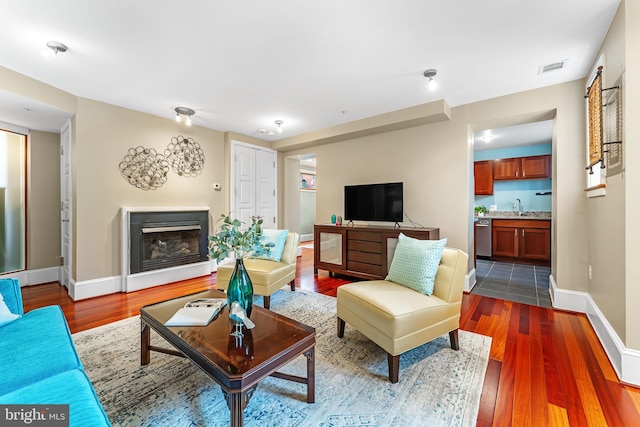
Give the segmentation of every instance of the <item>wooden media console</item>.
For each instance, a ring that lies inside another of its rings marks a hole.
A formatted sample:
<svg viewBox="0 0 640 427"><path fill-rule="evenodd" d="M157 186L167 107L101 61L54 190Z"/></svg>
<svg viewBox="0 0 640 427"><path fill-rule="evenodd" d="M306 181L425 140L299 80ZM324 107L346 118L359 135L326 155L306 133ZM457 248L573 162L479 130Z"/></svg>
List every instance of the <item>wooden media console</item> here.
<svg viewBox="0 0 640 427"><path fill-rule="evenodd" d="M397 242L397 238L400 233L413 238L424 240L439 240L439 228L395 228L391 226L358 226L314 225L314 274L317 274L319 269L327 270L331 276L336 273L371 280L377 280L386 278Z"/></svg>

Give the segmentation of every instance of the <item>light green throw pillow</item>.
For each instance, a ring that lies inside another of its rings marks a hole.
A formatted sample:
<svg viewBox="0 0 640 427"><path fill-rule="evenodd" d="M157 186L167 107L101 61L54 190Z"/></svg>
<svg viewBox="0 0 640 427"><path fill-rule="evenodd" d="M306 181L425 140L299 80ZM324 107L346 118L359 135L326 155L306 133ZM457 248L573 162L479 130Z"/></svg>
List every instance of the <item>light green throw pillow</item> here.
<svg viewBox="0 0 640 427"><path fill-rule="evenodd" d="M264 229L262 230L264 238L262 242L265 244L271 242L276 246L271 247L269 253L259 256L254 256L253 258L274 260L272 261L280 262L282 255L284 247L289 231L288 229L281 230L273 229Z"/></svg>
<svg viewBox="0 0 640 427"><path fill-rule="evenodd" d="M398 238L398 242L386 280L391 281L410 288L427 295L433 294L434 281L447 239L435 240L421 240L412 238L400 233Z"/></svg>

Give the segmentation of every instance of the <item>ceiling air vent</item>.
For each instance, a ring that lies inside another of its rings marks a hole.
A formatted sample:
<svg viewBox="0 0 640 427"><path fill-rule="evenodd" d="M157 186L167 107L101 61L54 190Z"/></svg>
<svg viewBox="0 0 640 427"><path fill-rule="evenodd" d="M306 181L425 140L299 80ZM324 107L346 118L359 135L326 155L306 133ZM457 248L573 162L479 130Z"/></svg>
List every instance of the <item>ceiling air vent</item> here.
<svg viewBox="0 0 640 427"><path fill-rule="evenodd" d="M538 74L543 74L565 68L567 60L561 60L563 61L559 61L549 64L540 66L539 69Z"/></svg>

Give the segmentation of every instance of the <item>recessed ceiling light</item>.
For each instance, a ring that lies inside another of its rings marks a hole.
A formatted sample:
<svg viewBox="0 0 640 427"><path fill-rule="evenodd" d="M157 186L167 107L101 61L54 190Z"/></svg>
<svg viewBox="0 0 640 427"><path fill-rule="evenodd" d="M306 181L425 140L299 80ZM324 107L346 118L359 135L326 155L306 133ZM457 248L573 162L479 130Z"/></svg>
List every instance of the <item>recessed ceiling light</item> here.
<svg viewBox="0 0 640 427"><path fill-rule="evenodd" d="M479 137L485 142L490 142L494 137L494 136L491 132L491 130L485 130L483 136Z"/></svg>

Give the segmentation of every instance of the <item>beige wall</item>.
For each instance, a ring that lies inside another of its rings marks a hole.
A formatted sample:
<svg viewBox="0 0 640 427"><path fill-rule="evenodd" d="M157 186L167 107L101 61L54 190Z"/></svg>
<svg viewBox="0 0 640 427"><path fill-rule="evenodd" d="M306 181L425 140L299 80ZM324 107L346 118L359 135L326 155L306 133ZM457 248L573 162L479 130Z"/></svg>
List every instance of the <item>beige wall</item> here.
<svg viewBox="0 0 640 427"><path fill-rule="evenodd" d="M567 83L501 97L464 106L468 113L468 124L476 129L523 123L554 118L553 152L552 239L552 274L559 288L578 291L587 291L586 214L586 204L584 194L586 180L584 172L585 147L584 104L584 86L582 80Z"/></svg>
<svg viewBox="0 0 640 427"><path fill-rule="evenodd" d="M29 133L28 146L28 197L27 204L28 208L27 219L27 270L33 270L59 266L60 246L60 135L54 133L33 131Z"/></svg>
<svg viewBox="0 0 640 427"><path fill-rule="evenodd" d="M584 194L584 86L582 80L452 108L450 120L327 144L320 142L317 146L307 143L306 149L316 151L318 184L317 197L317 222L327 222L332 214L343 214L343 187L347 184L399 181L404 181L405 212L418 225L440 227L442 237L448 237L448 244L472 253L471 167L473 154L470 148L470 137L473 130L517 124L556 118L554 129L554 193L552 197L554 242L553 247L553 275L560 288L587 292L586 209Z"/></svg>
<svg viewBox="0 0 640 427"><path fill-rule="evenodd" d="M76 104L76 97L69 93L16 72L0 66L0 89L6 90L15 94L23 96L67 112L75 112Z"/></svg>
<svg viewBox="0 0 640 427"><path fill-rule="evenodd" d="M315 150L317 163L316 222L330 222L331 214L344 215L344 185L403 181L404 185L404 211L414 223L427 227L439 227L441 237L447 237L449 246L467 249L467 229L470 219L467 182L470 171L467 165L466 127L457 123L447 121L364 137L346 141L318 146ZM411 225L405 217L405 225Z"/></svg>
<svg viewBox="0 0 640 427"><path fill-rule="evenodd" d="M626 316L625 303L625 182L624 175L620 174L606 179L606 196L587 199L588 228L589 232L588 247L588 262L592 270L592 277L589 281L589 292L616 332L623 341L626 334L625 320ZM611 87L624 71L625 57L625 23L624 4L616 15L597 58L604 53L603 88ZM585 87L592 82L585 80Z"/></svg>
<svg viewBox="0 0 640 427"><path fill-rule="evenodd" d="M626 180L625 191L625 272L626 334L623 339L627 347L640 350L640 332L638 328L640 321L640 311L637 306L640 299L640 281L638 277L637 265L640 258L640 221L638 221L638 212L640 212L640 166L638 162L640 158L640 123L637 118L640 117L640 65L640 53L638 49L638 41L640 41L640 4L636 1L625 1L625 72L626 78L624 82L625 126L625 139L626 171L623 178Z"/></svg>
<svg viewBox="0 0 640 427"><path fill-rule="evenodd" d="M174 121L86 99L78 98L73 159L74 199L74 280L81 281L121 275L120 254L121 227L119 214L121 206L136 207L210 207L213 222L224 209L226 189L215 191L212 184L224 182L224 133L195 126L189 127ZM193 137L205 152L205 165L202 174L195 177L181 177L170 170L167 182L156 190L143 191L132 186L122 177L118 166L129 149L139 146L154 148L161 154L174 136Z"/></svg>

